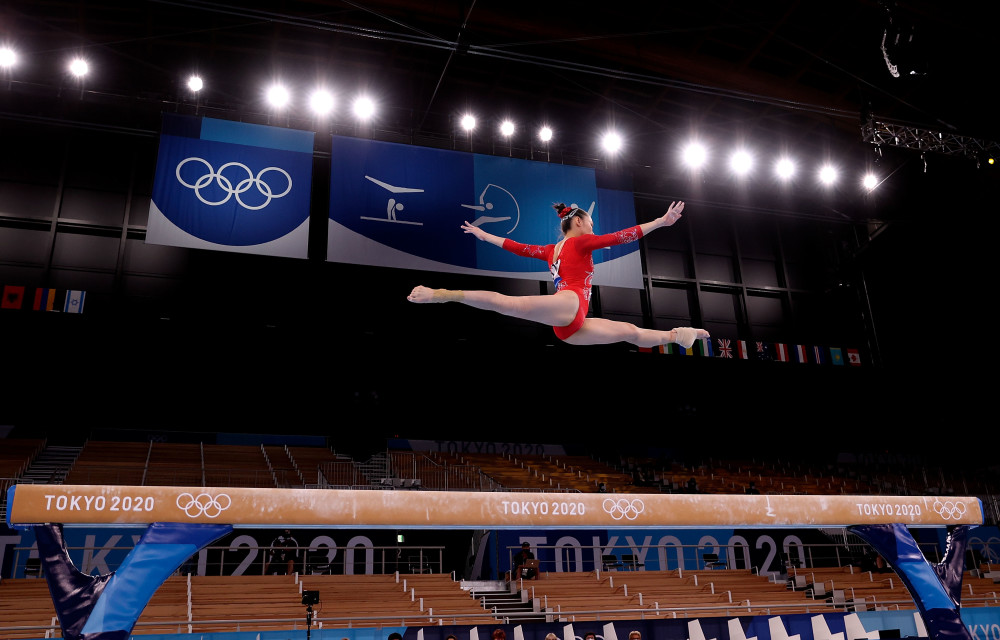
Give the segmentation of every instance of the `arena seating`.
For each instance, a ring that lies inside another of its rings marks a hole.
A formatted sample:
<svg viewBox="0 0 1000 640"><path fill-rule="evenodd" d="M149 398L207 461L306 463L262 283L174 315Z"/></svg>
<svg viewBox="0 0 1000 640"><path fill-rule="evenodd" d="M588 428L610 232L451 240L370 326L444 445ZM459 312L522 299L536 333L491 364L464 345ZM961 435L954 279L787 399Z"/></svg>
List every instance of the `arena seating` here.
<svg viewBox="0 0 1000 640"><path fill-rule="evenodd" d="M522 588L527 589L531 597L541 599L541 607L551 609L558 618L569 620L625 619L650 616L681 617L702 617L765 614L800 613L828 609L824 602L813 601L805 593L789 590L785 584L772 582L766 577L756 575L747 570L717 570L683 571L659 571L558 573L543 573L539 579L522 582ZM596 610L606 610L600 613L576 613Z"/></svg>
<svg viewBox="0 0 1000 640"><path fill-rule="evenodd" d="M3 439L3 445L0 449L0 478L16 478L25 470L30 462L44 447L45 441L41 439Z"/></svg>
<svg viewBox="0 0 1000 640"><path fill-rule="evenodd" d="M688 481L694 479L699 493L742 493L752 480L760 493L821 495L894 493L909 485L914 491L921 483L885 469L877 479L844 467L815 467L748 460L711 460L697 464L631 456L605 460L575 455L557 455L388 451L389 464L396 477L420 480L416 484L424 489L477 490L515 489L596 492L602 487L612 493L686 492ZM70 484L106 484L283 487L336 486L359 486L372 483L358 468L365 464L323 446L267 446L140 442L108 442L93 440L86 443L65 481ZM17 477L44 441L10 441L0 456L0 477ZM930 490L954 491L946 481L922 482Z"/></svg>
<svg viewBox="0 0 1000 640"><path fill-rule="evenodd" d="M142 485L147 461L151 447L151 442L133 442L99 441L90 440L85 443L77 459L67 475L65 482L69 484L87 484Z"/></svg>
<svg viewBox="0 0 1000 640"><path fill-rule="evenodd" d="M320 465L332 463L342 463L351 461L350 457L341 455L326 447L294 446L287 446L288 454L294 466L301 474L306 486L316 486L320 484L318 473Z"/></svg>
<svg viewBox="0 0 1000 640"><path fill-rule="evenodd" d="M0 582L0 634L0 640L15 640L25 638L37 638L45 636L45 629L38 629L13 630L8 627L35 627L55 624L55 610L46 581L38 578L6 579Z"/></svg>
<svg viewBox="0 0 1000 640"><path fill-rule="evenodd" d="M338 459L332 451L323 447L298 447L235 445L191 443L88 441L67 476L66 484L164 485L175 486L300 487L317 484L317 467L320 463Z"/></svg>

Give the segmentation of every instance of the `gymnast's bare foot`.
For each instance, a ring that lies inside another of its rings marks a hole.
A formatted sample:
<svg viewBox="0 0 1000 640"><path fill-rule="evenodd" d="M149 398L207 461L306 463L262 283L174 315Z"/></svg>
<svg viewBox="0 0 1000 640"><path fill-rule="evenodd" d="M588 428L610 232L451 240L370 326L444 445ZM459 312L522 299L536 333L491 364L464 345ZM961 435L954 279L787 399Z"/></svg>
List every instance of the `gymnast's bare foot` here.
<svg viewBox="0 0 1000 640"><path fill-rule="evenodd" d="M419 286L419 285L413 288L412 292L408 295L407 299L412 302L419 303L427 303L433 301L433 290L424 286Z"/></svg>
<svg viewBox="0 0 1000 640"><path fill-rule="evenodd" d="M687 349L691 347L697 339L706 338L711 337L707 330L688 327L679 327L674 329L674 342L684 348Z"/></svg>
<svg viewBox="0 0 1000 640"><path fill-rule="evenodd" d="M438 303L452 301L461 301L464 296L463 291L455 291L444 289L431 289L427 287L419 285L415 287L407 298L409 301L417 303Z"/></svg>

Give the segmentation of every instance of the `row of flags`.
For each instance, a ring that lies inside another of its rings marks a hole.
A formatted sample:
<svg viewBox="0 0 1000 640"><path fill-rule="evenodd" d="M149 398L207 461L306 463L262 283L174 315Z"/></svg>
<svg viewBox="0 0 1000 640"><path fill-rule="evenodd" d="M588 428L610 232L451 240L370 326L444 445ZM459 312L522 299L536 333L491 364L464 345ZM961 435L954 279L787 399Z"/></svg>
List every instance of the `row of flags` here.
<svg viewBox="0 0 1000 640"><path fill-rule="evenodd" d="M674 343L653 348L639 348L640 352L732 359L822 364L862 366L859 349L743 340L725 338L700 338L691 347L686 349ZM60 311L68 313L83 313L86 293L80 290L59 290L51 288L34 288L33 292L23 285L3 285L0 309L18 310L29 309L36 311Z"/></svg>
<svg viewBox="0 0 1000 640"><path fill-rule="evenodd" d="M862 366L862 361L859 349L782 343L724 338L700 338L691 347L686 349L676 344L663 345L653 348L639 348L640 352L720 358L801 363Z"/></svg>
<svg viewBox="0 0 1000 640"><path fill-rule="evenodd" d="M4 285L0 297L0 310L61 311L67 313L83 314L86 291L78 290L60 290L52 288L31 288L21 285Z"/></svg>

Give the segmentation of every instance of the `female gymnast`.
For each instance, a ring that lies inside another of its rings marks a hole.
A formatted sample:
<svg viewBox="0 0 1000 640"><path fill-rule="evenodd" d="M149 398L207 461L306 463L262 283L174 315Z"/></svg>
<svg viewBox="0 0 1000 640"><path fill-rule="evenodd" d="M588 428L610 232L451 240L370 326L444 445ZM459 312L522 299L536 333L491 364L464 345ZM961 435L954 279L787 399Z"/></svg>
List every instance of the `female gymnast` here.
<svg viewBox="0 0 1000 640"><path fill-rule="evenodd" d="M681 327L666 331L641 328L630 323L600 318L587 317L594 269L592 254L594 250L636 241L657 228L673 225L681 216L684 202L673 202L663 216L646 223L605 235L594 235L591 215L577 207L568 207L561 203L554 206L561 220L562 240L551 246L527 245L493 235L467 222L461 226L464 232L518 255L542 259L548 263L556 289L553 295L511 296L489 291L457 291L416 286L408 296L408 300L415 303L457 302L479 309L494 311L505 315L549 325L560 340L573 345L592 345L613 343L622 341L647 348L674 342L688 349L697 339L709 337L709 331L688 327Z"/></svg>

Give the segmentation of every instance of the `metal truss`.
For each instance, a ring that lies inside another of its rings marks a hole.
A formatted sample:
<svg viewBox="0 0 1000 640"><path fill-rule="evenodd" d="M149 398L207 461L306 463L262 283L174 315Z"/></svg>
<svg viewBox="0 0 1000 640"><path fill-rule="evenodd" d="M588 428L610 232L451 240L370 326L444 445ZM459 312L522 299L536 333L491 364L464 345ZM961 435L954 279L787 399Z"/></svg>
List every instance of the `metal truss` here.
<svg viewBox="0 0 1000 640"><path fill-rule="evenodd" d="M926 152L931 152L956 156L964 156L978 161L997 157L1000 153L1000 145L996 142L936 131L869 120L862 125L862 141L878 146L886 145Z"/></svg>

